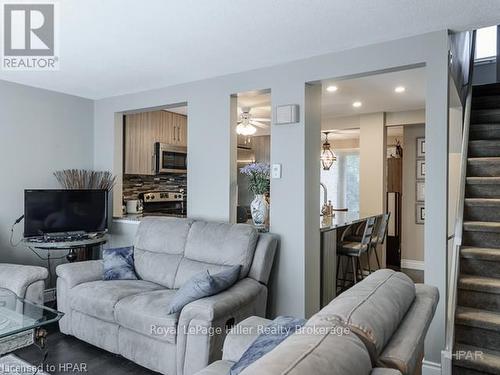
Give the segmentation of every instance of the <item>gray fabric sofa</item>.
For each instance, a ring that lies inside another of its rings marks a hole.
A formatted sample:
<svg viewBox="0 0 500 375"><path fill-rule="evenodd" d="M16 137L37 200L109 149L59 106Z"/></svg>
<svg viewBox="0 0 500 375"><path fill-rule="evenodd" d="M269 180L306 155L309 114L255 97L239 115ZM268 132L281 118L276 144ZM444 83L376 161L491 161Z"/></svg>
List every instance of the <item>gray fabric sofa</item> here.
<svg viewBox="0 0 500 375"><path fill-rule="evenodd" d="M241 375L392 375L412 375L420 373L424 347L424 339L433 316L439 299L437 288L421 284L416 285L404 274L385 269L377 271L350 289L340 295L324 308L308 320L303 330L296 333L244 370ZM212 364L196 375L227 375L233 363L239 359L263 329L258 328L268 325L271 321L256 317L250 317L232 329L225 341L223 351L223 359Z"/></svg>
<svg viewBox="0 0 500 375"><path fill-rule="evenodd" d="M134 247L135 269L140 280L123 280L103 281L103 261L91 261L60 265L56 270L58 276L57 283L58 309L66 314L60 321L61 331L113 353L119 354L149 369L171 375L191 375L221 357L225 328L233 325L252 315L265 316L267 297L267 285L277 245L277 238L269 234L259 234L251 225L241 224L235 225L182 219L157 217L143 219L139 225ZM168 303L175 293L190 277L206 270L214 273L235 265L242 265L239 281L230 288L216 295L198 300L185 306L180 313L167 315Z"/></svg>
<svg viewBox="0 0 500 375"><path fill-rule="evenodd" d="M34 266L0 263L0 288L5 288L15 293L19 297L39 304L43 304L44 300L45 281L48 277L48 272L46 268Z"/></svg>

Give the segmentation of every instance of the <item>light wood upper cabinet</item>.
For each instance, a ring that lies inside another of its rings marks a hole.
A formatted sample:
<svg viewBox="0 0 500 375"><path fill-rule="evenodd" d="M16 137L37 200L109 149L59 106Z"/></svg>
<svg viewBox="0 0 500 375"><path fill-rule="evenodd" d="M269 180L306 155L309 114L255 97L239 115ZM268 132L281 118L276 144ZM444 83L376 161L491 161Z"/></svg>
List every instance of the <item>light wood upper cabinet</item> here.
<svg viewBox="0 0 500 375"><path fill-rule="evenodd" d="M173 113L172 126L172 140L171 144L181 146L187 147L187 117L183 115Z"/></svg>
<svg viewBox="0 0 500 375"><path fill-rule="evenodd" d="M155 134L157 130L157 125L153 120L151 113L138 113L125 116L125 174L155 175L154 154L154 150Z"/></svg>
<svg viewBox="0 0 500 375"><path fill-rule="evenodd" d="M125 118L124 143L124 174L155 175L155 155L154 144L158 142L180 146L187 146L187 116L165 111L155 111L126 115Z"/></svg>

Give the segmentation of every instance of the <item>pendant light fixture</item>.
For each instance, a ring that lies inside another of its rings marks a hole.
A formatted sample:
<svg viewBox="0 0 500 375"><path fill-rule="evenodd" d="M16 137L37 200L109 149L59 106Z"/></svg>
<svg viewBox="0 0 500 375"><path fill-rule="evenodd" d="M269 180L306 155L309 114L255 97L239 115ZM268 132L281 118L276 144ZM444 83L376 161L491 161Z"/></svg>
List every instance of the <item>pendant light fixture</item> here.
<svg viewBox="0 0 500 375"><path fill-rule="evenodd" d="M245 136L250 136L255 134L257 130L256 127L251 124L251 117L249 111L249 109L245 108L244 108L239 121L236 128L237 134Z"/></svg>
<svg viewBox="0 0 500 375"><path fill-rule="evenodd" d="M336 160L337 159L335 155L331 149L331 145L328 141L328 136L329 132L324 132L325 136L325 142L324 142L322 147L323 149L321 154L321 158L320 158L323 169L324 170L330 170L331 167Z"/></svg>

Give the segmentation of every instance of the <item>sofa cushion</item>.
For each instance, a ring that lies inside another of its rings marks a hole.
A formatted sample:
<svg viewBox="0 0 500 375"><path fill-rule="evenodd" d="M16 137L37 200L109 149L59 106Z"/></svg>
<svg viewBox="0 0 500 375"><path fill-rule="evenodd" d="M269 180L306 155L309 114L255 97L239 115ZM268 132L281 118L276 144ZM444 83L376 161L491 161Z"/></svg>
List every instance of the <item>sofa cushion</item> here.
<svg viewBox="0 0 500 375"><path fill-rule="evenodd" d="M231 268L231 266L226 266L218 264L207 263L203 262L195 261L187 258L183 258L180 262L176 276L174 286L175 289L178 289L185 285L187 282L197 275L201 273L208 272L211 274L215 274L220 272L225 271Z"/></svg>
<svg viewBox="0 0 500 375"><path fill-rule="evenodd" d="M178 290L170 301L168 309L169 314L175 313L181 311L184 306L199 299L217 294L231 287L238 279L241 266L237 265L217 273L211 274L207 271L195 275Z"/></svg>
<svg viewBox="0 0 500 375"><path fill-rule="evenodd" d="M416 296L415 300L395 333L391 338L378 359L378 364L384 367L390 367L398 370L404 375L409 375L414 374L419 361L423 357L424 341L425 337L435 312L439 298L439 293L436 287L420 284L416 284Z"/></svg>
<svg viewBox="0 0 500 375"><path fill-rule="evenodd" d="M362 339L366 346L374 363L396 330L415 299L415 285L409 277L402 273L384 269L373 273L362 281L340 295L317 314L338 320L347 326Z"/></svg>
<svg viewBox="0 0 500 375"><path fill-rule="evenodd" d="M114 313L115 306L121 299L132 295L155 290L162 288L161 286L147 281L139 280L115 280L107 281L99 280L78 285L70 290L70 307L73 309L94 317L110 322L115 322Z"/></svg>
<svg viewBox="0 0 500 375"><path fill-rule="evenodd" d="M258 237L258 233L254 227L244 224L232 224L197 221L192 224L187 238L184 255L188 259L205 263L230 266L241 265L240 279L248 275L252 262Z"/></svg>
<svg viewBox="0 0 500 375"><path fill-rule="evenodd" d="M323 375L369 375L372 368L369 355L362 341L355 335L351 333L345 328L332 321L327 321L314 317L307 322L304 330L295 333L277 347L244 370L240 375L302 375L306 374Z"/></svg>
<svg viewBox="0 0 500 375"><path fill-rule="evenodd" d="M188 234L193 221L188 219L164 217L147 217L142 219L136 235L134 256L135 260L135 269L139 278L159 284L169 288L173 288L176 273L184 252L185 245Z"/></svg>
<svg viewBox="0 0 500 375"><path fill-rule="evenodd" d="M116 304L114 312L115 319L117 323L126 328L141 334L163 341L171 343L175 343L176 339L176 333L179 314L168 314L168 305L177 291L170 289L163 289L150 292L146 292L129 296L122 299Z"/></svg>
<svg viewBox="0 0 500 375"><path fill-rule="evenodd" d="M125 247L123 248L119 248L105 249L102 254L103 258L103 265L104 269L103 276L103 280L137 280L137 276L134 269L133 247Z"/></svg>

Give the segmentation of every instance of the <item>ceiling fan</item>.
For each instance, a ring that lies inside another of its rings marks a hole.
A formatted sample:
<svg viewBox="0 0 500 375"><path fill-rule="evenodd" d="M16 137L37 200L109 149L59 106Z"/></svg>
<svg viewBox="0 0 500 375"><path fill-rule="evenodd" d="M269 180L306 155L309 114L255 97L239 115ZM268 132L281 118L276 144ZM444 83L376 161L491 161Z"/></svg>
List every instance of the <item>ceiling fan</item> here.
<svg viewBox="0 0 500 375"><path fill-rule="evenodd" d="M248 107L242 107L241 109L240 120L238 121L236 130L238 134L246 136L250 136L256 133L257 127L265 129L269 127L269 124L265 124L262 122L270 122L270 118L256 118L251 115L250 112L252 108Z"/></svg>

